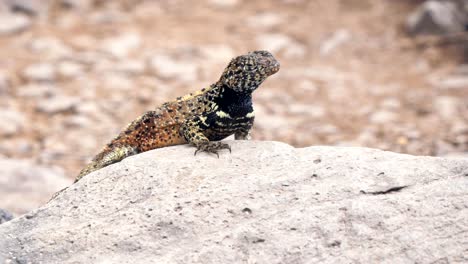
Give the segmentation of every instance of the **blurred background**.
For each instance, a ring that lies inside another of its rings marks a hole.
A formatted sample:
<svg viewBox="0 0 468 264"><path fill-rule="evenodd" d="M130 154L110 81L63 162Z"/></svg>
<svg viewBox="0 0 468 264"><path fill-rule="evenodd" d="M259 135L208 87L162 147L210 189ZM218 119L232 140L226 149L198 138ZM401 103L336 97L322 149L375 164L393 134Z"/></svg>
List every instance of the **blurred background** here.
<svg viewBox="0 0 468 264"><path fill-rule="evenodd" d="M34 208L48 200L52 193L69 184L83 166L128 123L144 112L178 96L203 88L216 81L231 57L262 48L271 51L280 61L282 68L277 74L269 78L254 95L256 118L253 139L282 141L297 147L316 145L362 146L418 155L449 156L468 156L468 0L423 0L202 0L198 1L166 0L0 0L0 207L18 214Z"/></svg>

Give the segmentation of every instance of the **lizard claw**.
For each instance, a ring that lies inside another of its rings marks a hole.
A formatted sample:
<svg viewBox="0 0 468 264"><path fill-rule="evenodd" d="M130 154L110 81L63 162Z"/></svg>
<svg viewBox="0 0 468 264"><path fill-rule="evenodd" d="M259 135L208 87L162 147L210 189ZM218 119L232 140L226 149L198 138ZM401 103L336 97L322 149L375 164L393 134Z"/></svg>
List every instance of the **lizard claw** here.
<svg viewBox="0 0 468 264"><path fill-rule="evenodd" d="M228 149L230 152L231 154L231 148L228 144L220 142L207 142L207 143L197 146L197 150L194 153L194 157L199 151L204 152L206 152L216 154L219 159L219 156L218 151L222 149Z"/></svg>

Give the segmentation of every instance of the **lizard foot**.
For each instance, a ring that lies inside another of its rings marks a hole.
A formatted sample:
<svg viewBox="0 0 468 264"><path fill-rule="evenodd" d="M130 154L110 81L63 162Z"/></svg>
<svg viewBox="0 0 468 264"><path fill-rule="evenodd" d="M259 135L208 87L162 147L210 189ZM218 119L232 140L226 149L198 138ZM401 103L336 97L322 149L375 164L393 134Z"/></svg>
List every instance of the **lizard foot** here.
<svg viewBox="0 0 468 264"><path fill-rule="evenodd" d="M204 152L213 153L217 155L219 159L219 156L218 151L224 149L228 149L231 153L231 148L228 144L220 142L208 142L204 144L198 146L197 149L194 154L195 156L199 151Z"/></svg>

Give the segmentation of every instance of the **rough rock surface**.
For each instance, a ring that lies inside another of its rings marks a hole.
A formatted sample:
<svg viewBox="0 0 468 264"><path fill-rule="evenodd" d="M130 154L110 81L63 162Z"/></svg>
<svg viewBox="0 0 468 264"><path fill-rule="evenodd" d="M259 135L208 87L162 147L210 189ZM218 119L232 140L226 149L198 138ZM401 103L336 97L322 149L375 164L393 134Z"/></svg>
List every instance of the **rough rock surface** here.
<svg viewBox="0 0 468 264"><path fill-rule="evenodd" d="M137 155L89 175L43 207L0 226L0 258L21 263L33 262L56 263L341 263L442 263L467 262L468 200L468 163L467 159L419 157L363 148L329 147L294 148L281 142L230 142L233 154L221 153L220 158L203 153L193 157L194 148L186 146L169 147Z"/></svg>

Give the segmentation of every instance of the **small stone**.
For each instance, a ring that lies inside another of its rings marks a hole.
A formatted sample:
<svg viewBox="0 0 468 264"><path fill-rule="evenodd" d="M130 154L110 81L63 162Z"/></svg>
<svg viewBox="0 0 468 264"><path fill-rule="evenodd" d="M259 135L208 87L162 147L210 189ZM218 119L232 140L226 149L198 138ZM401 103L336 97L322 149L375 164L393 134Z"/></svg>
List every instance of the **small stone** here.
<svg viewBox="0 0 468 264"><path fill-rule="evenodd" d="M116 57L121 58L127 57L131 53L136 50L141 46L141 38L139 34L133 33L124 33L122 35L107 39L102 43L101 49L106 52L107 52Z"/></svg>
<svg viewBox="0 0 468 264"><path fill-rule="evenodd" d="M309 117L316 118L320 118L325 116L325 109L321 106L317 105L299 104L295 103L297 104L293 104L288 108L288 112L291 114L300 115L305 115Z"/></svg>
<svg viewBox="0 0 468 264"><path fill-rule="evenodd" d="M22 32L22 31L26 30L31 26L31 22L29 18L26 16L21 14L3 13L0 16L0 36L3 35L10 35Z"/></svg>
<svg viewBox="0 0 468 264"><path fill-rule="evenodd" d="M14 110L8 109L1 109L0 112L0 125L1 123L0 130L0 135L3 136L10 136L14 135L18 133L22 130L24 125L26 121L26 119L23 114Z"/></svg>
<svg viewBox="0 0 468 264"><path fill-rule="evenodd" d="M388 111L382 110L381 110L374 113L370 116L370 121L377 124L387 124L395 121L398 119L398 115L396 113Z"/></svg>
<svg viewBox="0 0 468 264"><path fill-rule="evenodd" d="M6 72L4 72L0 71L0 95L5 95L9 93L10 91L10 80Z"/></svg>
<svg viewBox="0 0 468 264"><path fill-rule="evenodd" d="M468 76L451 76L439 81L434 84L438 86L438 87L442 89L453 90L468 90Z"/></svg>
<svg viewBox="0 0 468 264"><path fill-rule="evenodd" d="M146 66L144 62L140 60L126 60L119 62L115 67L116 71L122 72L126 74L136 75L145 73L146 67Z"/></svg>
<svg viewBox="0 0 468 264"><path fill-rule="evenodd" d="M66 126L72 128L90 127L91 123L90 119L88 117L81 115L74 115L64 120L65 127Z"/></svg>
<svg viewBox="0 0 468 264"><path fill-rule="evenodd" d="M17 89L17 95L21 97L37 98L42 97L49 97L55 95L57 92L56 87L48 84L41 84L31 83L26 85L20 86Z"/></svg>
<svg viewBox="0 0 468 264"><path fill-rule="evenodd" d="M217 7L222 8L232 8L238 5L241 1L242 0L211 0L209 1L213 6Z"/></svg>
<svg viewBox="0 0 468 264"><path fill-rule="evenodd" d="M71 57L73 50L59 39L52 37L38 37L40 38L35 38L29 43L28 48L33 52L41 56L41 58L58 59Z"/></svg>
<svg viewBox="0 0 468 264"><path fill-rule="evenodd" d="M49 82L54 81L56 76L56 73L54 68L51 64L47 63L36 63L38 64L33 64L26 67L23 72L23 76L30 81Z"/></svg>
<svg viewBox="0 0 468 264"><path fill-rule="evenodd" d="M283 22L283 18L276 13L260 13L262 14L257 14L247 19L247 25L254 28L265 29L269 29L279 25Z"/></svg>
<svg viewBox="0 0 468 264"><path fill-rule="evenodd" d="M156 55L150 58L149 64L150 68L160 77L164 79L175 79L188 82L197 80L198 75L198 66L195 64L188 61L182 61L176 60L169 56L165 55Z"/></svg>
<svg viewBox="0 0 468 264"><path fill-rule="evenodd" d="M434 110L443 118L447 120L449 120L455 117L459 113L458 108L458 102L459 102L457 98L449 96L443 96L436 98L434 102Z"/></svg>
<svg viewBox="0 0 468 264"><path fill-rule="evenodd" d="M398 99L394 98L385 98L381 103L382 108L389 110L395 110L400 108L401 107L401 103Z"/></svg>
<svg viewBox="0 0 468 264"><path fill-rule="evenodd" d="M6 0L5 3L9 6L10 10L14 10L15 11L24 13L28 15L43 15L47 14L48 9L50 5L51 0L39 0L41 1L33 0Z"/></svg>
<svg viewBox="0 0 468 264"><path fill-rule="evenodd" d="M127 76L120 74L113 73L109 73L102 76L104 85L107 88L115 90L130 90L135 87L134 86L133 80ZM116 94L113 95L116 96Z"/></svg>
<svg viewBox="0 0 468 264"><path fill-rule="evenodd" d="M326 56L330 54L340 46L344 44L350 40L351 39L351 35L348 30L344 29L339 29L341 30L336 31L333 35L321 43L320 48L320 53L322 56Z"/></svg>
<svg viewBox="0 0 468 264"><path fill-rule="evenodd" d="M230 46L224 45L206 45L201 48L201 52L203 57L209 60L216 62L222 63L224 64L235 56L235 52L234 51Z"/></svg>
<svg viewBox="0 0 468 264"><path fill-rule="evenodd" d="M63 61L65 62L60 62L57 66L57 73L61 76L67 78L76 78L83 75L84 73L84 67L80 64L74 62L68 61Z"/></svg>
<svg viewBox="0 0 468 264"><path fill-rule="evenodd" d="M53 97L42 100L37 104L36 109L41 112L49 114L54 114L66 112L70 111L74 111L79 101L77 98L66 96L57 96Z"/></svg>

